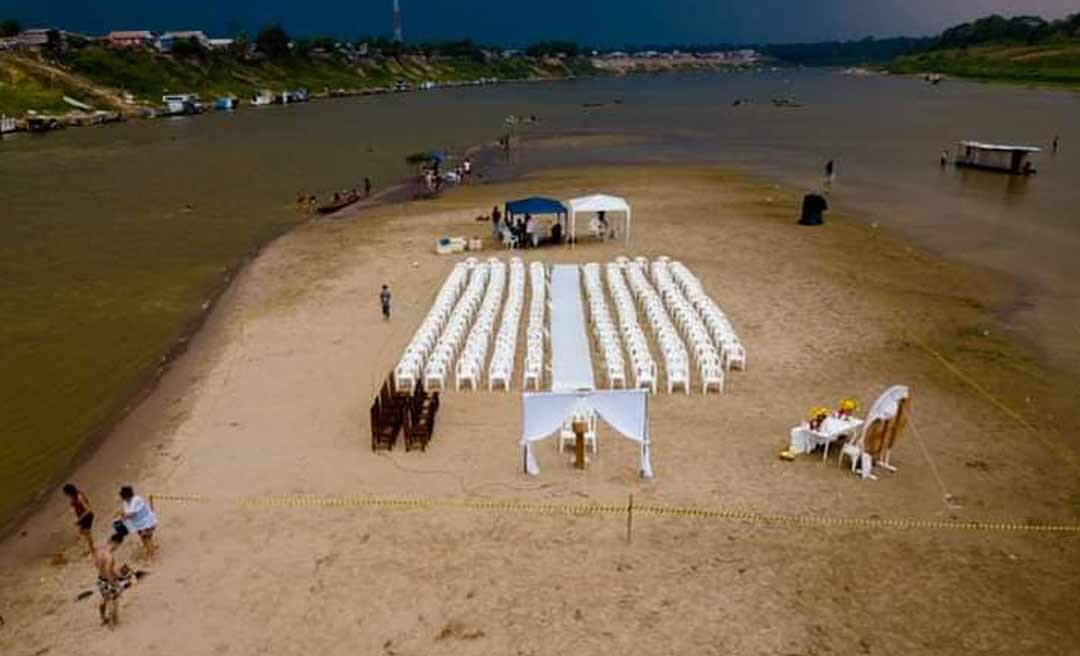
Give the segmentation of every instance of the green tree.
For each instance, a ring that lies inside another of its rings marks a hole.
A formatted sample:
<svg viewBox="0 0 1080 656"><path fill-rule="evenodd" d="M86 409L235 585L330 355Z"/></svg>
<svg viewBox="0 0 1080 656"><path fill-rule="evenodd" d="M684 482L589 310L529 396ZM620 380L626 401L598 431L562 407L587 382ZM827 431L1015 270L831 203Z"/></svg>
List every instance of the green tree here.
<svg viewBox="0 0 1080 656"><path fill-rule="evenodd" d="M9 19L0 22L0 37L11 37L18 34L23 30L21 25L17 20Z"/></svg>
<svg viewBox="0 0 1080 656"><path fill-rule="evenodd" d="M278 59L286 57L290 54L289 41L288 35L280 25L276 24L263 28L257 36L255 42L256 50L268 58L273 59Z"/></svg>
<svg viewBox="0 0 1080 656"><path fill-rule="evenodd" d="M171 52L176 58L201 58L205 56L206 52L202 45L196 38L190 37L186 38L181 38L174 41Z"/></svg>
<svg viewBox="0 0 1080 656"><path fill-rule="evenodd" d="M228 51L230 55L240 60L245 60L250 53L250 42L246 31L240 30L233 38L233 42L229 47Z"/></svg>
<svg viewBox="0 0 1080 656"><path fill-rule="evenodd" d="M330 53L334 52L336 50L338 41L332 37L324 36L316 36L311 41L313 47L324 51Z"/></svg>

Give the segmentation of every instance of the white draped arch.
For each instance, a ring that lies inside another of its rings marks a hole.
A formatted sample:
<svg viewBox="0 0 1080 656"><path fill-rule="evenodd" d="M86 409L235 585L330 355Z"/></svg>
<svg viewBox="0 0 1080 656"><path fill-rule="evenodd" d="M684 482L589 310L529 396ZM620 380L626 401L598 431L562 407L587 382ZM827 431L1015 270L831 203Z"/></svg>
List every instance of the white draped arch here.
<svg viewBox="0 0 1080 656"><path fill-rule="evenodd" d="M555 434L565 422L577 414L595 412L606 423L626 438L636 442L640 449L640 460L639 473L643 478L653 478L649 452L648 407L648 395L645 389L631 390L608 390L553 393L535 393L523 395L523 430L521 442L524 471L531 476L538 475L540 471L532 445Z"/></svg>

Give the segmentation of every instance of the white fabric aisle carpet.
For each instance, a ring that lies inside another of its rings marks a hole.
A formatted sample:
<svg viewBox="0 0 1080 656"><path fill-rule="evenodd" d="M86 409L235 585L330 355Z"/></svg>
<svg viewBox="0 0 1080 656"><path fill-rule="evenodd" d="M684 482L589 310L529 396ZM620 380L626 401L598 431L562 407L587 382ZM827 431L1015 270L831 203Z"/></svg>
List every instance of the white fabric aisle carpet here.
<svg viewBox="0 0 1080 656"><path fill-rule="evenodd" d="M577 265L554 265L551 278L551 334L552 392L567 392L596 389L589 346L589 341L586 331L584 308L581 296L580 271Z"/></svg>

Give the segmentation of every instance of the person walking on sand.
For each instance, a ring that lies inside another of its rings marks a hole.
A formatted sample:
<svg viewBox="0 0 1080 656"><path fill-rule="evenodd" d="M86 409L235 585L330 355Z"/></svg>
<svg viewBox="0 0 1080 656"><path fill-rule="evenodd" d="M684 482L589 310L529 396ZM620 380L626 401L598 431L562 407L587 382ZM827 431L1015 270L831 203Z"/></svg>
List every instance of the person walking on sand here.
<svg viewBox="0 0 1080 656"><path fill-rule="evenodd" d="M1055 135L1052 142L1052 153L1055 154L1058 152L1059 146L1059 136Z"/></svg>
<svg viewBox="0 0 1080 656"><path fill-rule="evenodd" d="M947 167L949 154L947 149L942 149L940 156L940 163L941 169Z"/></svg>
<svg viewBox="0 0 1080 656"><path fill-rule="evenodd" d="M825 166L825 190L831 190L836 178L836 165L834 160L829 160Z"/></svg>
<svg viewBox="0 0 1080 656"><path fill-rule="evenodd" d="M472 163L470 158L466 157L463 162L462 166L463 182L467 184L471 180L472 168Z"/></svg>
<svg viewBox="0 0 1080 656"><path fill-rule="evenodd" d="M143 498L135 494L131 486L126 485L121 487L119 495L122 501L122 508L116 517L123 521L128 530L138 534L146 551L147 557L152 559L156 552L156 546L154 540L154 535L158 522L156 515Z"/></svg>
<svg viewBox="0 0 1080 656"><path fill-rule="evenodd" d="M99 607L99 614L103 625L114 629L118 622L118 602L122 589L120 581L116 571L114 553L123 541L123 536L118 533L111 536L108 542L94 553L94 559L98 577L96 584L101 600Z"/></svg>
<svg viewBox="0 0 1080 656"><path fill-rule="evenodd" d="M383 284L379 295L382 312L384 319L388 321L391 317L391 294L387 285Z"/></svg>
<svg viewBox="0 0 1080 656"><path fill-rule="evenodd" d="M372 189L372 182L370 177L364 177L364 192L365 198L370 197Z"/></svg>
<svg viewBox="0 0 1080 656"><path fill-rule="evenodd" d="M501 221L502 217L498 206L494 206L491 213L492 235L493 240L497 243L500 241L501 231Z"/></svg>
<svg viewBox="0 0 1080 656"><path fill-rule="evenodd" d="M92 532L94 517L89 501L86 495L71 482L62 486L63 493L69 498L69 502L76 518L75 522L80 536L86 543L88 550L88 555L93 555L95 550Z"/></svg>

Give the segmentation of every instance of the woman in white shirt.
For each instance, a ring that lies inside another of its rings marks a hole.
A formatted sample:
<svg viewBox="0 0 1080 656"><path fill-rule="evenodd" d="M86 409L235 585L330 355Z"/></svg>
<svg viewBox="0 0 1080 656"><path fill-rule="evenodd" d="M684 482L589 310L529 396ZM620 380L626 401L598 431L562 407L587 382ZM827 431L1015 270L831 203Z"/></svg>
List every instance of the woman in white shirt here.
<svg viewBox="0 0 1080 656"><path fill-rule="evenodd" d="M158 521L153 511L142 497L135 495L132 486L123 486L120 490L120 496L122 500L122 509L118 516L124 523L130 531L138 533L147 553L147 557L153 558L156 548L153 539Z"/></svg>

